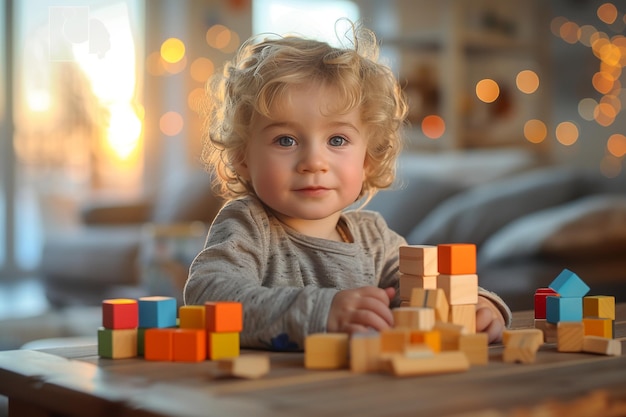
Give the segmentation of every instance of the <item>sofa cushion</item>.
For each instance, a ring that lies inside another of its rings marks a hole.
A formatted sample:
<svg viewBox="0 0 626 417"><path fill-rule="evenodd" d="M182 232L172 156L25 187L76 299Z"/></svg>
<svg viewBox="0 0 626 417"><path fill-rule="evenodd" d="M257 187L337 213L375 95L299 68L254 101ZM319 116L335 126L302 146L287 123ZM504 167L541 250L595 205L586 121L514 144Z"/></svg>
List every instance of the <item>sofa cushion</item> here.
<svg viewBox="0 0 626 417"><path fill-rule="evenodd" d="M544 168L495 181L474 187L447 199L422 221L407 237L409 244L434 244L464 242L480 245L491 235L510 222L526 214L569 201L579 196L581 192L580 183L583 177L582 173L574 169L557 167L558 168Z"/></svg>
<svg viewBox="0 0 626 417"><path fill-rule="evenodd" d="M515 259L543 255L561 258L596 258L611 255L626 254L626 195L591 195L560 206L554 207L524 216L508 225L487 240L479 252L479 263L483 265Z"/></svg>

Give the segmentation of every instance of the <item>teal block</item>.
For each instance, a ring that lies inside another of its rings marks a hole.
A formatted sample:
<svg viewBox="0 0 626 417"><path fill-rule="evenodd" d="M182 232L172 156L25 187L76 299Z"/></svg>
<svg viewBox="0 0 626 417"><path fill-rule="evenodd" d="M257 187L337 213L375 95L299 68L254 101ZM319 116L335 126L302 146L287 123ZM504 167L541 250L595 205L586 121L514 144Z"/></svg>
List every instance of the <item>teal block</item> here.
<svg viewBox="0 0 626 417"><path fill-rule="evenodd" d="M552 282L549 287L558 293L562 297L571 298L578 297L582 298L589 292L590 288L583 280L579 278L577 274L565 268Z"/></svg>
<svg viewBox="0 0 626 417"><path fill-rule="evenodd" d="M566 297L548 296L546 299L546 321L553 324L563 321L572 322L580 322L583 318L583 305L582 298L576 297Z"/></svg>
<svg viewBox="0 0 626 417"><path fill-rule="evenodd" d="M155 296L151 297L142 297L138 299L139 309L139 328L161 328L176 327L177 319L177 302L175 298L171 297L166 297Z"/></svg>

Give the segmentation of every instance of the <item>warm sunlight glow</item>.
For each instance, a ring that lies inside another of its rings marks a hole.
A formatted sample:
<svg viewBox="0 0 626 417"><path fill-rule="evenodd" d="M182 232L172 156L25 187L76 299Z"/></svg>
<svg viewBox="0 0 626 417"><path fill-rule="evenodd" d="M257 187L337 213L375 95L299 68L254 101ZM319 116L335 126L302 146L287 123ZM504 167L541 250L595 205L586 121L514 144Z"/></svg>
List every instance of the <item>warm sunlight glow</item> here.
<svg viewBox="0 0 626 417"><path fill-rule="evenodd" d="M524 70L519 72L516 78L516 84L519 90L527 94L532 94L538 89L539 85L539 77L534 71L530 70Z"/></svg>
<svg viewBox="0 0 626 417"><path fill-rule="evenodd" d="M110 108L110 124L107 133L107 141L115 153L118 158L124 160L128 158L138 145L141 133L142 125L141 121L135 113L130 105L115 105Z"/></svg>
<svg viewBox="0 0 626 417"><path fill-rule="evenodd" d="M145 67L147 71L150 75L156 76L160 76L165 74L165 69L164 62L159 52L151 52L146 59Z"/></svg>
<svg viewBox="0 0 626 417"><path fill-rule="evenodd" d="M612 3L606 3L598 7L597 11L597 15L600 20L607 24L611 24L615 22L617 18L617 8Z"/></svg>
<svg viewBox="0 0 626 417"><path fill-rule="evenodd" d="M569 146L573 144L578 140L579 132L578 127L572 122L567 121L559 124L556 129L556 138L558 142L566 146Z"/></svg>
<svg viewBox="0 0 626 417"><path fill-rule="evenodd" d="M175 136L179 134L182 130L184 125L184 121L182 116L178 112L170 111L161 116L159 122L159 126L162 133L168 136Z"/></svg>
<svg viewBox="0 0 626 417"><path fill-rule="evenodd" d="M431 139L438 139L444 134L445 130L445 122L440 116L436 115L428 115L422 120L421 127L424 135Z"/></svg>
<svg viewBox="0 0 626 417"><path fill-rule="evenodd" d="M44 112L49 110L51 103L51 99L49 91L43 90L31 90L26 92L26 98L29 109L35 112Z"/></svg>
<svg viewBox="0 0 626 417"><path fill-rule="evenodd" d="M500 91L498 84L494 80L490 79L483 79L476 84L476 94L478 98L482 101L486 103L492 103L499 97Z"/></svg>
<svg viewBox="0 0 626 417"><path fill-rule="evenodd" d="M612 155L618 158L623 158L626 154L626 137L622 134L614 134L609 137L607 144L607 151Z"/></svg>
<svg viewBox="0 0 626 417"><path fill-rule="evenodd" d="M169 38L162 43L160 51L162 57L164 61L171 64L179 62L185 55L185 45L180 39L176 38Z"/></svg>
<svg viewBox="0 0 626 417"><path fill-rule="evenodd" d="M187 102L188 106L192 111L197 112L201 109L201 105L206 96L204 88L199 87L192 90L189 94L187 98Z"/></svg>
<svg viewBox="0 0 626 417"><path fill-rule="evenodd" d="M529 142L537 144L542 142L546 139L547 135L547 128L544 122L536 119L533 119L526 122L524 126L524 136Z"/></svg>
<svg viewBox="0 0 626 417"><path fill-rule="evenodd" d="M173 74L177 74L181 72L186 68L187 64L187 57L186 54L183 58L176 62L172 63L170 63L164 60L162 60L162 65L163 65L166 72L166 73Z"/></svg>

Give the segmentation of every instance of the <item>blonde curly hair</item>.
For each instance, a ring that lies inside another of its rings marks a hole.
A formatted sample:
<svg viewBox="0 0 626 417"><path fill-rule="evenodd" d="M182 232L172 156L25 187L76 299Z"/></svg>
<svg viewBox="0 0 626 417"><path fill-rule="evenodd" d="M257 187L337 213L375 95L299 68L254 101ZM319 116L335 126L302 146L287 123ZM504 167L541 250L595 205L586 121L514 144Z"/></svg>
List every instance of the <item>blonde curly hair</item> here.
<svg viewBox="0 0 626 417"><path fill-rule="evenodd" d="M222 74L216 74L207 84L207 97L204 115L204 145L202 160L208 169L215 172L215 179L221 195L227 200L254 193L248 183L239 177L235 168L244 156L248 141L250 123L256 113L268 117L272 104L281 99L289 88L313 82L319 82L336 89L344 101L338 105L347 112L355 108L359 109L362 120L367 128L366 174L359 199L367 195L366 202L380 189L388 188L394 182L396 171L396 161L401 149L401 127L405 123L407 111L406 99L396 79L388 67L377 62L378 48L375 35L369 30L352 26L353 38L351 47L338 48L316 40L290 36L263 40L257 43L252 38L242 46L233 61L226 64Z"/></svg>

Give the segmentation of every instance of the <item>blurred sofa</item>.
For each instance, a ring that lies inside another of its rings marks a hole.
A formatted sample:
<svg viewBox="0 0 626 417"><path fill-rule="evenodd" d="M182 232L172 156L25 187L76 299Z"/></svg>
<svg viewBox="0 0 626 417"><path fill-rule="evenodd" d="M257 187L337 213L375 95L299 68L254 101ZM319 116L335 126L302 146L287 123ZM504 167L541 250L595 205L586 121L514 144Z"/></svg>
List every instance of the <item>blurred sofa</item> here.
<svg viewBox="0 0 626 417"><path fill-rule="evenodd" d="M433 244L459 242L475 243L478 248L478 276L481 285L500 294L513 309L531 308L535 288L547 286L562 269L567 268L579 274L596 294L607 293L625 302L626 292L626 174L612 180L585 170L547 164L534 155L516 151L489 151L441 155L405 155L400 159L397 180L391 189L379 192L365 208L380 212L394 230L406 237L409 244ZM56 305L81 304L96 304L107 297L145 294L147 290L141 279L141 246L146 224L183 224L198 221L208 225L223 203L212 194L208 174L200 172L189 177L173 190L166 191L153 200L122 206L86 206L82 212L83 225L74 233L50 237L45 244L41 269L49 298ZM190 264L191 258L180 262ZM186 273L184 264L180 274Z"/></svg>

